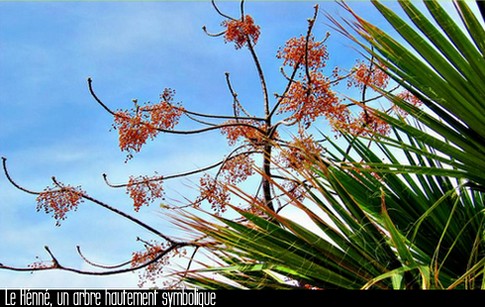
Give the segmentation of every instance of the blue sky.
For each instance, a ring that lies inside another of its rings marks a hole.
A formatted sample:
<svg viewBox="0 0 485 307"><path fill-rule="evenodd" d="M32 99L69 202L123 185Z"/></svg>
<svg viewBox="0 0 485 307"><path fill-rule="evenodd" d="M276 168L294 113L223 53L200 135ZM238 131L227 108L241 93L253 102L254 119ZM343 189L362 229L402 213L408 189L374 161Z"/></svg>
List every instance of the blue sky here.
<svg viewBox="0 0 485 307"><path fill-rule="evenodd" d="M181 136L161 135L132 160L124 164L125 156L118 148L117 133L110 130L112 119L88 94L86 79L92 77L95 90L102 100L113 109L130 107L133 98L143 101L157 101L165 86L177 90L176 99L189 109L209 113L230 114L232 98L225 85L224 72L230 72L234 87L249 109L259 112L261 98L259 83L254 66L246 50L235 50L232 44L225 44L222 38L210 38L201 31L202 24L211 32L219 32L222 19L207 1L194 2L0 2L0 155L6 157L12 177L25 187L39 191L49 184L51 176L55 176L62 182L81 186L89 194L122 210L133 213L130 202L123 190L114 190L104 185L101 174L106 172L113 182L125 182L130 175L171 174L207 165L219 160L227 151L226 141L217 131L200 136ZM146 231L89 203L84 203L58 227L50 216L35 210L35 198L14 188L0 175L0 263L23 266L35 261L36 256L49 260L42 246L48 245L65 265L88 268L76 253L75 246L79 244L91 259L101 263L117 263L129 259L132 252L141 248L135 237L150 238ZM275 57L276 51L289 38L306 32L306 19L312 15L314 2L248 2L245 9L261 27L262 33L257 47L268 81L270 93L282 91L286 82L279 72L280 62ZM90 277L60 272L18 273L0 270L0 287L55 288L134 288L137 284L137 275L131 273L114 277ZM334 32L328 43L330 55L329 68L337 64L349 68L357 57L356 52L349 47L350 43ZM170 221L161 214L156 204L142 210L137 216L154 226L170 233L176 231ZM196 179L166 183L169 195L190 195L195 193ZM350 2L356 11L380 24L382 20L376 17L368 2ZM314 31L317 38L323 38L330 29L321 13ZM344 13L334 2L320 2L320 9L336 16ZM239 4L235 2L222 2L219 7L228 14L238 16Z"/></svg>

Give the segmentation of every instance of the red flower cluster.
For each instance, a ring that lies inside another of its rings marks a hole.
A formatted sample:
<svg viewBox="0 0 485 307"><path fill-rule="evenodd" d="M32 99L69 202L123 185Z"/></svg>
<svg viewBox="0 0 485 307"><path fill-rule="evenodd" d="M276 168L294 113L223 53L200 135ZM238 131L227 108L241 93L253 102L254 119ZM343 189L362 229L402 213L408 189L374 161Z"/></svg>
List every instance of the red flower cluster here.
<svg viewBox="0 0 485 307"><path fill-rule="evenodd" d="M238 20L227 20L222 22L222 26L227 28L224 37L226 42L234 42L236 49L239 49L246 45L250 39L255 45L257 43L260 33L260 27L254 24L254 19L249 15L245 15L242 19Z"/></svg>
<svg viewBox="0 0 485 307"><path fill-rule="evenodd" d="M325 67L328 54L326 47L322 42L315 42L314 37L310 35L307 48L306 39L303 35L298 38L292 38L287 41L283 49L280 48L277 54L277 58L284 60L283 64L284 66L288 65L295 68L299 65L304 65L310 68L317 69ZM307 51L306 62L305 59L305 51Z"/></svg>
<svg viewBox="0 0 485 307"><path fill-rule="evenodd" d="M288 148L283 151L282 154L283 161L285 162L286 166L294 169L298 169L305 166L305 164L309 162L312 163L312 158L320 156L322 152L322 148L316 143L312 136L305 135L301 134L300 136L293 139L293 141L288 143Z"/></svg>
<svg viewBox="0 0 485 307"><path fill-rule="evenodd" d="M153 105L137 106L129 111L125 110L121 110L115 113L114 122L114 128L119 131L119 146L122 151L128 151L131 158L131 152L139 152L141 148L148 138L153 139L160 131L173 129L178 122L185 109L180 106L176 106L172 104L173 96L175 92L170 89L165 89L161 96L161 101L157 104Z"/></svg>
<svg viewBox="0 0 485 307"><path fill-rule="evenodd" d="M148 280L155 285L156 281L163 272L163 267L168 264L168 257L162 257L162 259L154 260L164 251L166 247L162 244L157 244L155 241L154 244L145 245L146 250L144 251L134 252L132 256L131 265L132 267L136 267L142 265L151 261L155 261L145 267L144 274L140 273L140 281L139 286L142 287Z"/></svg>
<svg viewBox="0 0 485 307"><path fill-rule="evenodd" d="M290 113L289 119L293 119L297 122L305 127L310 126L318 117L325 116L330 123L335 125L349 121L349 111L341 102L335 92L331 90L332 83L329 78L324 76L321 70L325 67L328 59L328 53L326 47L323 42L316 42L312 34L310 35L307 42L307 37L292 38L286 42L285 46L278 51L277 57L284 60L283 65L288 65L294 68L299 67L301 80L291 80L291 85L284 97L281 97L280 104L279 113Z"/></svg>
<svg viewBox="0 0 485 307"><path fill-rule="evenodd" d="M292 181L287 181L282 184L283 191L287 197L288 196L290 198L290 202L293 202L294 200L302 202L307 196L307 192L303 184Z"/></svg>
<svg viewBox="0 0 485 307"><path fill-rule="evenodd" d="M37 211L44 210L48 214L52 212L53 216L56 220L56 226L60 226L61 220L66 220L66 212L73 210L77 210L78 205L83 201L82 196L86 193L79 188L81 187L62 186L64 187L55 189L48 187L42 192L38 195L37 199Z"/></svg>
<svg viewBox="0 0 485 307"><path fill-rule="evenodd" d="M370 66L362 62L358 62L356 66L352 69L353 73L349 79L347 84L349 88L350 87L355 86L362 89L366 86L374 86L378 88L384 88L388 85L389 77L381 68L374 64ZM379 65L384 68L382 64Z"/></svg>
<svg viewBox="0 0 485 307"><path fill-rule="evenodd" d="M348 125L347 129L351 134L355 135L366 136L381 135L385 135L389 134L390 130L389 124L377 116L371 108L365 107L358 117Z"/></svg>
<svg viewBox="0 0 485 307"><path fill-rule="evenodd" d="M119 146L122 151L135 152L139 152L141 148L148 138L152 139L156 136L158 132L155 127L148 123L144 121L140 113L132 115L127 111L117 111L114 120L114 126L119 132Z"/></svg>
<svg viewBox="0 0 485 307"><path fill-rule="evenodd" d="M309 83L306 76L303 79L303 81L293 81L286 96L282 98L279 113L292 112L291 118L307 126L314 122L317 118L323 115L329 118L338 118L342 120L347 116L345 108L341 108L339 99L336 95L330 88L330 84L328 78L324 77L322 73L317 71L310 72L311 83Z"/></svg>
<svg viewBox="0 0 485 307"><path fill-rule="evenodd" d="M178 103L174 104L173 98L175 94L175 90L169 88L165 88L163 92L160 96L160 102L157 104L151 106L149 105L141 108L142 112L146 112L150 115L147 117L151 120L151 124L158 129L165 130L170 130L174 128L178 123L181 116L186 110Z"/></svg>
<svg viewBox="0 0 485 307"><path fill-rule="evenodd" d="M217 214L225 212L227 209L226 207L230 200L229 192L226 184L219 181L207 174L200 178L200 193L199 199L195 202L198 204L203 200L207 200L211 207Z"/></svg>
<svg viewBox="0 0 485 307"><path fill-rule="evenodd" d="M250 176L254 174L254 161L249 154L241 154L226 160L220 171L224 174L225 181L232 184L238 183L246 180Z"/></svg>
<svg viewBox="0 0 485 307"><path fill-rule="evenodd" d="M407 90L405 90L401 92L396 96L416 106L420 106L422 105L422 101L410 92Z"/></svg>
<svg viewBox="0 0 485 307"><path fill-rule="evenodd" d="M168 247L163 243L159 243L153 240L150 242L145 242L145 250L132 253L131 267L137 267L149 263L145 268L143 272L140 272L139 279L139 288L143 287L148 282L155 286L163 273L164 267L170 264L170 259L175 256L182 257L186 255L186 249L174 249L160 258L161 254L166 252Z"/></svg>
<svg viewBox="0 0 485 307"><path fill-rule="evenodd" d="M410 92L407 90L405 90L396 95L396 97L400 98L413 105L418 107L422 105L422 101ZM407 112L400 108L396 105L393 105L393 109L395 113L399 115L404 117L407 116Z"/></svg>
<svg viewBox="0 0 485 307"><path fill-rule="evenodd" d="M127 185L127 194L132 198L134 203L133 205L136 212L138 212L141 206L146 205L153 202L155 199L163 197L164 193L161 178L156 178L156 180L147 176L141 176L137 178L130 177L129 181Z"/></svg>
<svg viewBox="0 0 485 307"><path fill-rule="evenodd" d="M254 145L262 144L264 136L258 129L258 128L264 131L264 126L254 121L248 120L230 120L224 123L225 126L220 129L221 133L226 135L229 145L233 146L242 138L247 141L248 141Z"/></svg>

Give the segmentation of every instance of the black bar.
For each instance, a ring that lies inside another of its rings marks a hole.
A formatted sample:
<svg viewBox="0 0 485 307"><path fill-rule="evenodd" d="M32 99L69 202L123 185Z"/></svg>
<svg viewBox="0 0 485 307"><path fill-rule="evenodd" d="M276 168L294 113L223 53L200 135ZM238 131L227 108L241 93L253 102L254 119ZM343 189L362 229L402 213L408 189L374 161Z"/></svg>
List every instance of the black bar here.
<svg viewBox="0 0 485 307"><path fill-rule="evenodd" d="M65 306L215 306L231 306L240 305L252 307L263 306L292 306L296 307L305 306L346 306L352 304L380 304L388 306L410 304L424 304L430 300L435 305L442 303L446 305L463 305L468 303L485 302L485 291L447 291L437 290L415 291L389 291L329 290L314 291L256 290L247 291L239 290L204 291L191 289L177 290L150 290L96 289L54 289L0 289L0 306L46 306L50 307Z"/></svg>

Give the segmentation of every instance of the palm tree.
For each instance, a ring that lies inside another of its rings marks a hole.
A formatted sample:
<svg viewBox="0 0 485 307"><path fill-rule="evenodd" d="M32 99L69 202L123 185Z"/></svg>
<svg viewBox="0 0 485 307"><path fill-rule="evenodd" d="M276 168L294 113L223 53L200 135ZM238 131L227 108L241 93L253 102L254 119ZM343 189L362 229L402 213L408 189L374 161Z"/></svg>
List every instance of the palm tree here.
<svg viewBox="0 0 485 307"><path fill-rule="evenodd" d="M215 264L202 264L197 268L180 273L187 284L208 289L232 288L255 289L321 288L366 289L485 289L485 202L485 86L485 30L466 1L452 2L461 22L452 18L439 1L424 1L425 10L420 10L409 1L399 1L405 15L411 19L410 23L376 0L371 2L400 36L399 40L358 16L349 6L341 4L352 16L342 22L330 17L337 30L358 44L369 59L375 59L397 84L405 88L425 105L422 109L383 89L373 88L410 115L405 118L393 117L377 110L371 111L392 125L393 133L388 136L356 137L343 133L340 143L327 138L329 147L324 156L316 157L309 154L307 167L299 169L296 179L306 186L306 199L297 198L280 186L280 193L287 193L293 207L313 223L305 227L283 214L270 211L256 199L233 187L233 191L246 201L259 208L257 213L232 208L244 219L240 222L216 216L185 215L177 220L182 226L197 230L205 236L207 251Z"/></svg>

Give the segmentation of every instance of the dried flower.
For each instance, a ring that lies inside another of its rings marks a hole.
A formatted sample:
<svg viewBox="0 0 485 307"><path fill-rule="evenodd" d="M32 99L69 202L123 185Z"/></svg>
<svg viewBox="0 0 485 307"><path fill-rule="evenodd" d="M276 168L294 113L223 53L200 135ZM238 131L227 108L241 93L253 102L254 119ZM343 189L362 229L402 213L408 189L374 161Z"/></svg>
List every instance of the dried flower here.
<svg viewBox="0 0 485 307"><path fill-rule="evenodd" d="M300 134L300 137L295 137L292 141L288 143L288 147L282 151L282 158L284 162L286 167L295 169L299 169L309 165L315 157L319 157L321 154L323 149L315 141L312 136Z"/></svg>
<svg viewBox="0 0 485 307"><path fill-rule="evenodd" d="M254 145L262 144L265 136L258 130L263 130L264 126L255 121L249 120L230 120L224 123L225 126L220 129L221 133L226 135L229 145L234 146L241 138L244 140Z"/></svg>
<svg viewBox="0 0 485 307"><path fill-rule="evenodd" d="M390 127L388 123L383 120L375 114L375 111L368 107L365 107L363 111L360 113L359 117L353 120L347 127L349 132L354 135L366 136L381 135L388 135L390 131Z"/></svg>

